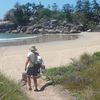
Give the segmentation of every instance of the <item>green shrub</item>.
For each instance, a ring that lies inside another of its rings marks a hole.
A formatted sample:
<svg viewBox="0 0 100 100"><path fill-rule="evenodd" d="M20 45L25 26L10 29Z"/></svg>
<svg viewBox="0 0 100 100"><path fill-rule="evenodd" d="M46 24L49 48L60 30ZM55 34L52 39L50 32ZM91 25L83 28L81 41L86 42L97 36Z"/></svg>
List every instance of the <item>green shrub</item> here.
<svg viewBox="0 0 100 100"><path fill-rule="evenodd" d="M0 100L28 100L28 99L18 85L13 81L8 80L4 75L0 74Z"/></svg>
<svg viewBox="0 0 100 100"><path fill-rule="evenodd" d="M48 69L45 73L45 74L47 78L47 79L51 80L57 84L62 84L64 87L73 91L75 91L75 92L77 96L77 100L100 100L100 52L96 52L92 55L86 53L80 56L80 59L72 59L72 62L68 65L63 66L56 68Z"/></svg>
<svg viewBox="0 0 100 100"><path fill-rule="evenodd" d="M49 69L44 72L44 74L48 80L52 80L53 82L57 84L62 82L64 80L67 68L65 67L58 67L60 68L55 68Z"/></svg>
<svg viewBox="0 0 100 100"><path fill-rule="evenodd" d="M100 52L95 52L93 55L94 59L96 60L100 60Z"/></svg>

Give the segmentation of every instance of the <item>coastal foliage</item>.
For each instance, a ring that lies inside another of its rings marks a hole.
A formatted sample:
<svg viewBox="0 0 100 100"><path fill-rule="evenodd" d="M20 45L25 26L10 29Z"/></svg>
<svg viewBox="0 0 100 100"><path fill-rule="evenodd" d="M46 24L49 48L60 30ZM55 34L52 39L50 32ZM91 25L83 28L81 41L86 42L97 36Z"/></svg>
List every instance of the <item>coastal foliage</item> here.
<svg viewBox="0 0 100 100"><path fill-rule="evenodd" d="M0 74L0 100L28 100L28 99L21 89L20 88L14 81L8 80L9 79L4 76L5 75Z"/></svg>
<svg viewBox="0 0 100 100"><path fill-rule="evenodd" d="M49 69L44 73L47 77L47 79L51 80L56 84L61 84L66 88L72 91L73 93L71 94L77 97L77 100L100 100L100 52L95 52L95 53L91 55L86 53L82 55L81 55L80 59L72 59L72 62L68 65L62 66L58 68L55 68Z"/></svg>
<svg viewBox="0 0 100 100"><path fill-rule="evenodd" d="M39 4L35 4L34 2L32 3L20 4L17 2L14 7L15 8L10 9L5 15L4 21L5 20L9 20L17 24L18 25L26 25L30 23L35 24L35 23L39 23L49 21L53 19L55 19L59 21L60 24L62 22L60 21L65 21L69 23L80 23L85 26L84 27L88 28L92 28L92 29L97 25L99 24L100 20L100 4L98 4L96 0L92 0L91 2L88 0L77 0L76 5L72 5L67 3L62 6L62 9L61 7L60 9L56 3L51 4L53 5L48 5L48 7L44 7L44 6L40 1Z"/></svg>

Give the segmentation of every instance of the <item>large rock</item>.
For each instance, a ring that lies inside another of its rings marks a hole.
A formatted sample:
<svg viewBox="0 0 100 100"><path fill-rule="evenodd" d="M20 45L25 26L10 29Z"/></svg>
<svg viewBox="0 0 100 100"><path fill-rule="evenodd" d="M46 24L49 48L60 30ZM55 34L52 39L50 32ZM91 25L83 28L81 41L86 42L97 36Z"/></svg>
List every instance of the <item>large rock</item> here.
<svg viewBox="0 0 100 100"><path fill-rule="evenodd" d="M13 30L16 30L17 26L17 25L11 22L7 21L0 21L0 32L5 32Z"/></svg>
<svg viewBox="0 0 100 100"><path fill-rule="evenodd" d="M34 27L35 26L30 26L26 29L26 33L31 34L33 33Z"/></svg>
<svg viewBox="0 0 100 100"><path fill-rule="evenodd" d="M26 31L26 33L31 34L38 34L39 32L39 28L37 28L37 27L33 25L34 26L29 26Z"/></svg>
<svg viewBox="0 0 100 100"><path fill-rule="evenodd" d="M16 30L17 30L17 32L21 33L25 33L28 27L29 26L18 26Z"/></svg>
<svg viewBox="0 0 100 100"><path fill-rule="evenodd" d="M78 27L73 25L73 26L70 31L70 33L79 33Z"/></svg>
<svg viewBox="0 0 100 100"><path fill-rule="evenodd" d="M38 34L39 33L39 29L37 28L36 27L33 31L33 34Z"/></svg>
<svg viewBox="0 0 100 100"><path fill-rule="evenodd" d="M17 30L12 30L11 33L19 33L19 31Z"/></svg>
<svg viewBox="0 0 100 100"><path fill-rule="evenodd" d="M84 31L84 26L82 24L78 24L80 25L77 25L77 30L81 32Z"/></svg>
<svg viewBox="0 0 100 100"><path fill-rule="evenodd" d="M100 25L97 25L95 29L92 31L99 32L100 32Z"/></svg>

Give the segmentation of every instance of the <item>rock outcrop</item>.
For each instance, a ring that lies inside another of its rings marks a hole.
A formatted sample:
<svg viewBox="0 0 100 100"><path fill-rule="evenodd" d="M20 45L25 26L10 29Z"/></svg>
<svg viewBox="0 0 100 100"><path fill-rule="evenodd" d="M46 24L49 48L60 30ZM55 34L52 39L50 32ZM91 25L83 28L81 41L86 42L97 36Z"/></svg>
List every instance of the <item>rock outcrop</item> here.
<svg viewBox="0 0 100 100"><path fill-rule="evenodd" d="M0 32L11 32L12 30L16 30L17 29L17 25L11 22L7 21L0 21Z"/></svg>
<svg viewBox="0 0 100 100"><path fill-rule="evenodd" d="M76 24L67 23L66 21L60 22L59 22L56 20L52 20L38 24L33 24L29 23L31 24L24 26L18 26L15 24L11 22L7 21L0 21L0 32L5 32L20 33L34 34L43 33L41 34L50 33L63 33L67 34L72 33L78 33L84 30L84 29L83 25L79 24L78 25Z"/></svg>

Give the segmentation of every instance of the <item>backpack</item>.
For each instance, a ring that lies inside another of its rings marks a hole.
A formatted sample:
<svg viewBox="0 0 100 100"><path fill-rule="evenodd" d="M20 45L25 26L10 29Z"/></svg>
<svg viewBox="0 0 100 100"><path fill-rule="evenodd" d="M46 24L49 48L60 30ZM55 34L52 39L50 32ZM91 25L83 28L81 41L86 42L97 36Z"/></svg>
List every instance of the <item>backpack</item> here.
<svg viewBox="0 0 100 100"><path fill-rule="evenodd" d="M36 60L37 64L41 64L42 66L43 59L42 61L42 57L38 55L37 58L37 62Z"/></svg>
<svg viewBox="0 0 100 100"><path fill-rule="evenodd" d="M39 64L42 65L43 61L41 56L37 53L35 53L35 64Z"/></svg>

